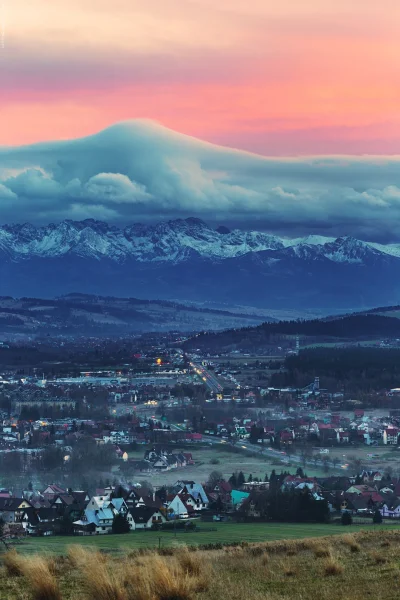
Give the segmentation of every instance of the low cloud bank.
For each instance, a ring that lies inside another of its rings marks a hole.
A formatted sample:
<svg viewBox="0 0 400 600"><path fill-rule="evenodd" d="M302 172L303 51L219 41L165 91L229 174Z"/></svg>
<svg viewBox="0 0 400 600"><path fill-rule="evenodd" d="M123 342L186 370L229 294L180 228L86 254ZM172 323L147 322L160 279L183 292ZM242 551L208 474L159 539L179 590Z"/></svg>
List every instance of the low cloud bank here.
<svg viewBox="0 0 400 600"><path fill-rule="evenodd" d="M97 218L118 224L197 215L211 223L255 228L290 236L318 233L337 236L346 235L383 242L400 240L398 224L400 217L400 157L316 157L293 159L272 159L211 145L173 132L151 122L131 121L113 126L93 136L75 140L52 142L14 148L0 148L0 219L2 223L21 222L46 223L69 219Z"/></svg>

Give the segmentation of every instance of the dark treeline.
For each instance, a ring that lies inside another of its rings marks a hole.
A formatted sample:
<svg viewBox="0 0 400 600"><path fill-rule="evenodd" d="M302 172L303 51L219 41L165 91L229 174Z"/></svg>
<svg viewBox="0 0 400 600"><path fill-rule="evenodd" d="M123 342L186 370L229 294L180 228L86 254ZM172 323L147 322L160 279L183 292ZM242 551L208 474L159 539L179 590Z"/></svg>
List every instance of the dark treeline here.
<svg viewBox="0 0 400 600"><path fill-rule="evenodd" d="M273 374L271 378L271 386L276 387L284 387L288 386L302 388L312 382L316 376L320 376L320 384L322 388L329 389L333 391L343 389L348 392L364 391L363 392L384 390L400 386L400 349L388 349L361 347L343 349L335 348L316 348L301 351L298 356L294 355L287 357L285 362L286 372Z"/></svg>
<svg viewBox="0 0 400 600"><path fill-rule="evenodd" d="M268 322L256 327L228 330L223 332L211 333L206 333L186 341L186 349L198 348L210 350L220 349L226 347L234 347L253 350L272 343L281 336L291 336L295 335L327 339L367 339L372 337L387 338L400 337L400 319L373 314L346 316L334 319L322 319L281 321L273 323Z"/></svg>
<svg viewBox="0 0 400 600"><path fill-rule="evenodd" d="M272 485L272 489L251 494L249 498L242 506L239 510L240 515L244 520L256 519L264 521L299 522L328 522L330 513L327 501L324 499L316 499L309 489L283 491L276 489Z"/></svg>

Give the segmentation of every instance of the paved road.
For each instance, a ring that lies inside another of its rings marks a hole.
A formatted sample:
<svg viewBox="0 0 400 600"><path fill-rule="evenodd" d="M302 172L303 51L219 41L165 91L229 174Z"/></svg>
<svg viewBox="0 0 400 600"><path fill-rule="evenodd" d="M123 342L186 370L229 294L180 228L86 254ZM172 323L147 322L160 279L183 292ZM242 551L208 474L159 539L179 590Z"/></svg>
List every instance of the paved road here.
<svg viewBox="0 0 400 600"><path fill-rule="evenodd" d="M198 363L191 361L190 364L194 371L204 382L211 391L215 393L221 393L223 390L223 388L218 381L215 376L211 373L202 365Z"/></svg>

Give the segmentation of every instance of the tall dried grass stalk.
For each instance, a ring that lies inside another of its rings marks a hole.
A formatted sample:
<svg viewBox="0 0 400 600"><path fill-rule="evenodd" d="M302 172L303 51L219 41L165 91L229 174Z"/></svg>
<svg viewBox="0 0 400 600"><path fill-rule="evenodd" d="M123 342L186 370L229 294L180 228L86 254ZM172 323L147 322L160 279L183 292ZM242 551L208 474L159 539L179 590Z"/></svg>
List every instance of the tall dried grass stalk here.
<svg viewBox="0 0 400 600"><path fill-rule="evenodd" d="M32 593L33 600L61 600L61 593L56 579L50 571L48 563L45 557L37 555L29 558L24 558L22 569L23 574L28 580L30 589Z"/></svg>

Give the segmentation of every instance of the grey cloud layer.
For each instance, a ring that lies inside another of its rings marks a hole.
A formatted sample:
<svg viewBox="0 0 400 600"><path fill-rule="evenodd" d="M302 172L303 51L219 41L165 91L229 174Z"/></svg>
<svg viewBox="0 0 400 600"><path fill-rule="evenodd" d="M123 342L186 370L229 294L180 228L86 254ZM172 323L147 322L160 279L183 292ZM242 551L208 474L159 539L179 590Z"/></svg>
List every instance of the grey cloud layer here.
<svg viewBox="0 0 400 600"><path fill-rule="evenodd" d="M134 121L116 125L93 136L76 140L38 144L24 147L0 149L0 219L3 223L27 221L43 223L65 219L97 218L113 222L127 222L194 215L210 221L261 228L290 236L317 232L333 235L349 235L382 241L399 240L398 224L400 217L400 157L373 158L327 157L292 159L272 159L211 145L175 133L149 122Z"/></svg>

